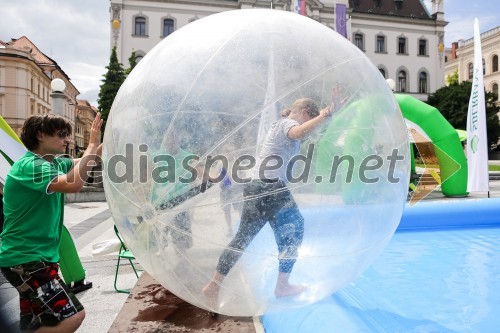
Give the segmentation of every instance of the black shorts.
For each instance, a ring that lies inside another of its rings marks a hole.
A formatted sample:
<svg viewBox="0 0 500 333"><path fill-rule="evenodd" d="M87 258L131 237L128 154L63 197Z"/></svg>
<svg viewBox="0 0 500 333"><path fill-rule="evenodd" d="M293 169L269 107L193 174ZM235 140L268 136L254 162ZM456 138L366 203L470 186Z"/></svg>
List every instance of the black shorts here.
<svg viewBox="0 0 500 333"><path fill-rule="evenodd" d="M38 261L11 267L2 267L1 271L10 284L16 288L20 296L20 330L35 330L43 326L54 326L63 320L70 317L83 310L84 308L70 289L62 280L58 273L59 265L56 263Z"/></svg>

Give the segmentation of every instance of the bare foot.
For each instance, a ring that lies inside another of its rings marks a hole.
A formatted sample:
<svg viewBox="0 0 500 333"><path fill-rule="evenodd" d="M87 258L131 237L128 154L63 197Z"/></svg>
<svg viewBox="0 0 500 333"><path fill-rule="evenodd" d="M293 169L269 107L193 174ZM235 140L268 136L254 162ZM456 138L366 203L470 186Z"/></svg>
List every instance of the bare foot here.
<svg viewBox="0 0 500 333"><path fill-rule="evenodd" d="M207 300L207 304L210 309L216 311L218 308L218 297L220 288L220 284L212 279L202 290L203 294Z"/></svg>
<svg viewBox="0 0 500 333"><path fill-rule="evenodd" d="M284 297L297 295L303 292L306 288L305 286L301 285L281 284L283 285L276 286L275 291L275 296L278 297Z"/></svg>

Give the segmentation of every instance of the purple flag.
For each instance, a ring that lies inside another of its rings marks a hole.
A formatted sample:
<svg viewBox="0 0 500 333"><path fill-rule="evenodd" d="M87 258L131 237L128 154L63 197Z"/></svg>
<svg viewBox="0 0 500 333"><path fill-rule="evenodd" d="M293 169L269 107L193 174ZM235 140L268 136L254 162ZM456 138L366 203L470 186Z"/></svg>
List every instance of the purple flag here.
<svg viewBox="0 0 500 333"><path fill-rule="evenodd" d="M336 4L336 10L335 8L336 16L336 31L340 34L346 38L347 38L346 19L346 5L344 4Z"/></svg>

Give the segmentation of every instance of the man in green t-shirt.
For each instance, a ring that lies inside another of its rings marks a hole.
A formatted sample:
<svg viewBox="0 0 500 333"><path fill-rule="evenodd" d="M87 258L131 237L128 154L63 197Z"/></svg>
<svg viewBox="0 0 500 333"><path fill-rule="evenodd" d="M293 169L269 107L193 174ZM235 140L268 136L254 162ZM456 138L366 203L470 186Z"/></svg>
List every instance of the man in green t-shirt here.
<svg viewBox="0 0 500 333"><path fill-rule="evenodd" d="M4 189L4 228L1 234L0 259L0 268L5 278L18 290L20 297L20 331L35 331L41 328L46 332L75 332L81 324L85 316L84 308L58 274L59 250L64 217L64 193L75 193L81 190L85 182L97 156L101 156L102 148L100 144L102 120L98 114L92 123L89 144L81 159L70 159L57 156L64 153L69 144L72 130L70 123L61 117L52 115L35 115L28 118L22 128L20 138L28 150L24 156L14 163L6 178Z"/></svg>

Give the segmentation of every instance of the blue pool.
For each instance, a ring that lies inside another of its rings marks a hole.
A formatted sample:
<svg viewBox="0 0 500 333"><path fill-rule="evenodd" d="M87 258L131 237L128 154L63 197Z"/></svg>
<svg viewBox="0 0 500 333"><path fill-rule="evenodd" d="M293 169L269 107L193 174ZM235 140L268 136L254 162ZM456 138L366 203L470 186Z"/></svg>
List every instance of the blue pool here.
<svg viewBox="0 0 500 333"><path fill-rule="evenodd" d="M451 201L420 203L414 207L406 209L400 227L381 255L366 272L347 287L321 302L305 308L263 316L262 321L266 331L275 333L310 332L340 333L357 332L500 332L500 199L484 199L478 200L462 199L462 201Z"/></svg>

